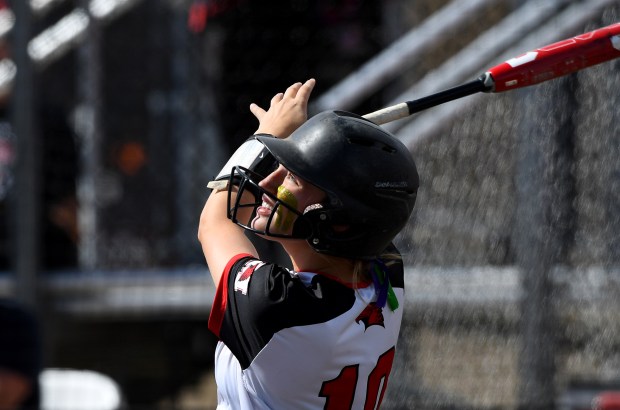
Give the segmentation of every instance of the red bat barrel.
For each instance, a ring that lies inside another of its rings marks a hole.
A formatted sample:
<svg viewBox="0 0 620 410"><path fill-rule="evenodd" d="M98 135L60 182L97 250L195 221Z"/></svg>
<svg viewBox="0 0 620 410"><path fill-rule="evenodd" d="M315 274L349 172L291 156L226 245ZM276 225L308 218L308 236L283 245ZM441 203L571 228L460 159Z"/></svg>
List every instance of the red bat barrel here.
<svg viewBox="0 0 620 410"><path fill-rule="evenodd" d="M605 27L542 47L511 59L488 70L487 73L492 77L494 84L493 92L501 92L536 84L572 73L587 67L620 57L620 22L615 24Z"/></svg>

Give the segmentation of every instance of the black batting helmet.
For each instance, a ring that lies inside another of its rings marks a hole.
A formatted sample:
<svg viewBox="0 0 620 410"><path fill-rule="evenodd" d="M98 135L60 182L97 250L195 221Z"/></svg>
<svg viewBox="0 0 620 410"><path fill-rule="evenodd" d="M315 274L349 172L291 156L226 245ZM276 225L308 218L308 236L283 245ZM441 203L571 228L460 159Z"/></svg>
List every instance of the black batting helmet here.
<svg viewBox="0 0 620 410"><path fill-rule="evenodd" d="M355 114L341 111L327 111L310 118L288 138L282 139L259 135L255 138L262 143L278 162L293 173L325 191L328 199L325 203L306 211L295 222L294 237L303 237L316 251L346 257L366 259L374 258L381 254L408 221L416 200L419 178L413 158L407 148L391 134L377 125Z"/></svg>

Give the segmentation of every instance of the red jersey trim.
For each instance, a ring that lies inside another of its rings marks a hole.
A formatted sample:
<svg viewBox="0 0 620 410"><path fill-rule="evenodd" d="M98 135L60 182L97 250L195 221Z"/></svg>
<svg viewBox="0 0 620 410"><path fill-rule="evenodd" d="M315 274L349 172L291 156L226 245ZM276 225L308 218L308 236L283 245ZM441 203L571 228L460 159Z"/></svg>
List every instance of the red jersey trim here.
<svg viewBox="0 0 620 410"><path fill-rule="evenodd" d="M220 279L216 292L209 317L208 323L208 327L219 339L222 324L227 305L228 295L228 285L230 272L235 263L244 258L248 257L255 258L254 255L243 253L244 254L239 254L230 259L225 268Z"/></svg>

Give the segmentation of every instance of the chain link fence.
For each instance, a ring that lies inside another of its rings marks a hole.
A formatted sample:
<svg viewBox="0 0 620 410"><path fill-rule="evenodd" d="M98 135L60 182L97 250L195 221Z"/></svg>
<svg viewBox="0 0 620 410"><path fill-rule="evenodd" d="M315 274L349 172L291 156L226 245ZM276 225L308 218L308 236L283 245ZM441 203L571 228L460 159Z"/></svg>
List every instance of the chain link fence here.
<svg viewBox="0 0 620 410"><path fill-rule="evenodd" d="M408 290L411 302L400 348L406 353L396 370L388 408L467 408L478 409L531 408L592 409L592 399L602 391L620 389L618 345L619 335L619 245L618 209L620 154L618 116L620 64L616 61L565 78L513 93L481 96L432 136L414 146L413 151L421 177L421 187L410 227L399 238L411 268ZM599 21L591 22L583 31L618 22L619 7L607 8Z"/></svg>

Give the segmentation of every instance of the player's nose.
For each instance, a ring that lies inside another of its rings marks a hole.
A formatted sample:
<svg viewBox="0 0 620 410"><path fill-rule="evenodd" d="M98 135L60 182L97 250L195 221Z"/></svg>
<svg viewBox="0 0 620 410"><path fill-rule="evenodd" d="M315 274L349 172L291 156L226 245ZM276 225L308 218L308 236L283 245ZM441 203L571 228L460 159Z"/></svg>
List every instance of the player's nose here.
<svg viewBox="0 0 620 410"><path fill-rule="evenodd" d="M268 175L261 181L259 182L259 186L269 192L276 192L278 186L282 185L283 180L286 175L287 171L282 165L279 165L277 169Z"/></svg>

